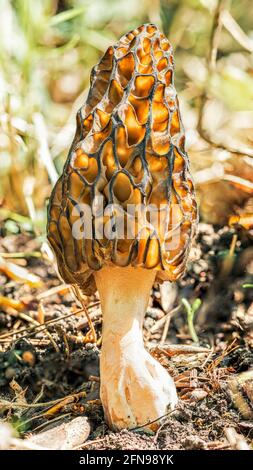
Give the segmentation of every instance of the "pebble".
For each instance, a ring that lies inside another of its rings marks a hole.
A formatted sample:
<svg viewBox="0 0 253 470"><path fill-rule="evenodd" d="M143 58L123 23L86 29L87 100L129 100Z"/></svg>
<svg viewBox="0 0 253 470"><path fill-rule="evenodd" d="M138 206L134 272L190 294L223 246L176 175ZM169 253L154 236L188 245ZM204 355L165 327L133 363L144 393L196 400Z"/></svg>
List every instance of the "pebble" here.
<svg viewBox="0 0 253 470"><path fill-rule="evenodd" d="M164 312L161 309L157 308L149 308L147 312L147 316L151 317L152 319L157 320L163 317L164 316Z"/></svg>
<svg viewBox="0 0 253 470"><path fill-rule="evenodd" d="M7 369L5 371L5 377L7 380L11 380L14 376L15 378L16 373L15 369L12 367L7 367Z"/></svg>

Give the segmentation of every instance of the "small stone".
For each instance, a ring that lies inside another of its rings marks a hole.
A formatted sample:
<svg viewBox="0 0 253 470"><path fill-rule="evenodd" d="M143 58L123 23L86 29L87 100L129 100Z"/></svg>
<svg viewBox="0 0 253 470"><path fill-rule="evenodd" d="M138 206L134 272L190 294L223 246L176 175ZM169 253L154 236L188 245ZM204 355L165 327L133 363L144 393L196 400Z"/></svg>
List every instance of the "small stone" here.
<svg viewBox="0 0 253 470"><path fill-rule="evenodd" d="M188 437L183 440L182 439L182 444L185 450L205 450L206 448L206 444L204 440L196 436L188 436Z"/></svg>
<svg viewBox="0 0 253 470"><path fill-rule="evenodd" d="M5 376L7 380L11 380L14 376L15 378L16 373L15 369L12 367L7 367L7 369L5 371Z"/></svg>
<svg viewBox="0 0 253 470"><path fill-rule="evenodd" d="M157 320L163 317L164 316L164 312L161 309L157 308L149 308L147 312L147 316L151 317L152 319Z"/></svg>
<svg viewBox="0 0 253 470"><path fill-rule="evenodd" d="M186 400L188 400L191 402L198 402L202 400L207 397L208 393L204 390L200 389L197 389L186 393L183 398Z"/></svg>

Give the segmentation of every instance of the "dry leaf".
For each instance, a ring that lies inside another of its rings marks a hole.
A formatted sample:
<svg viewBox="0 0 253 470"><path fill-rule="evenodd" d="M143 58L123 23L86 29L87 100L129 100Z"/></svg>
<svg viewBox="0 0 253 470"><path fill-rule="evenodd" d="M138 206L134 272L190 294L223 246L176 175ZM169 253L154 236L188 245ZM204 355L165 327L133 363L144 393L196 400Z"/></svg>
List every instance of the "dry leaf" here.
<svg viewBox="0 0 253 470"><path fill-rule="evenodd" d="M229 221L229 225L232 226L237 225L242 227L246 229L247 230L251 230L253 227L253 214L245 214L247 213L239 215L234 215L230 216Z"/></svg>
<svg viewBox="0 0 253 470"><path fill-rule="evenodd" d="M34 435L27 440L39 446L49 449L58 450L69 450L80 445L86 441L89 436L90 432L90 426L87 417L78 417L70 421L49 429L41 433Z"/></svg>
<svg viewBox="0 0 253 470"><path fill-rule="evenodd" d="M25 306L23 302L13 299L0 295L0 307L3 308L11 308L17 311L21 311L24 310Z"/></svg>
<svg viewBox="0 0 253 470"><path fill-rule="evenodd" d="M27 284L31 287L37 288L42 287L43 284L41 279L37 276L33 274L29 273L29 272L26 268L22 267L19 266L13 263L7 261L0 257L0 271L1 271L8 277L18 282L26 283Z"/></svg>

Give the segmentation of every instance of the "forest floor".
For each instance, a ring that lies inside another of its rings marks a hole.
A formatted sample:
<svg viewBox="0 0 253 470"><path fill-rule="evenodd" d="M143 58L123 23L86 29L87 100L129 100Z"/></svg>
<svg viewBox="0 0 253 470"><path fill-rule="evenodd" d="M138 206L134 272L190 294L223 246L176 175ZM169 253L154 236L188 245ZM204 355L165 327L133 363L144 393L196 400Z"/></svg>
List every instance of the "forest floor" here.
<svg viewBox="0 0 253 470"><path fill-rule="evenodd" d="M147 434L141 429L114 433L109 430L104 420L102 407L99 398L99 346L87 342L88 325L86 316L74 300L68 287L61 284L50 261L40 254L40 241L25 233L3 236L0 243L0 418L2 423L10 423L22 439L41 434L51 428L63 429L69 421L79 417L87 417L89 424L85 442L78 441L68 447L91 449L229 449L251 447L253 440L253 302L253 288L244 285L252 283L253 265L253 248L249 233L234 230L228 227L218 228L202 223L192 249L187 274L176 284L167 284L154 286L144 324L144 334L145 344L170 372L174 378L180 399L178 409L165 415L155 434ZM186 299L192 306L195 299L201 299L201 305L193 319L199 341L198 345L194 344L189 334L186 310L180 299ZM87 308L100 339L102 319L99 300L96 295L86 299ZM44 437L51 435L50 441L42 443L46 447L59 447L59 436L45 433ZM18 265L23 269L20 273L15 270ZM176 345L176 353L170 345Z"/></svg>

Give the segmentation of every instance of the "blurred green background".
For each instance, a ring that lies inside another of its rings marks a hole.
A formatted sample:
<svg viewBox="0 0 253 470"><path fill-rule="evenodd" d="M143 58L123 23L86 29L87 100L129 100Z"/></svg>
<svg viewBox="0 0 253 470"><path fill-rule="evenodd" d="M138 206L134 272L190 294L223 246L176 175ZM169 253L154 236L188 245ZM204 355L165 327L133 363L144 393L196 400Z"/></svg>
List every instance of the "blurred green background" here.
<svg viewBox="0 0 253 470"><path fill-rule="evenodd" d="M253 140L253 7L252 0L228 1L206 0L61 0L0 0L0 168L0 219L9 218L41 232L45 226L46 201L65 160L67 152L75 131L75 113L84 101L88 86L90 72L108 46L118 40L123 34L145 22L151 22L160 27L172 43L175 53L176 72L175 81L180 100L183 119L187 133L187 143L198 188L200 193L208 182L210 168L216 175L224 172L222 165L233 156L229 149L239 149L238 159L244 157L249 159ZM244 178L237 167L236 174ZM15 224L8 228L15 231Z"/></svg>

